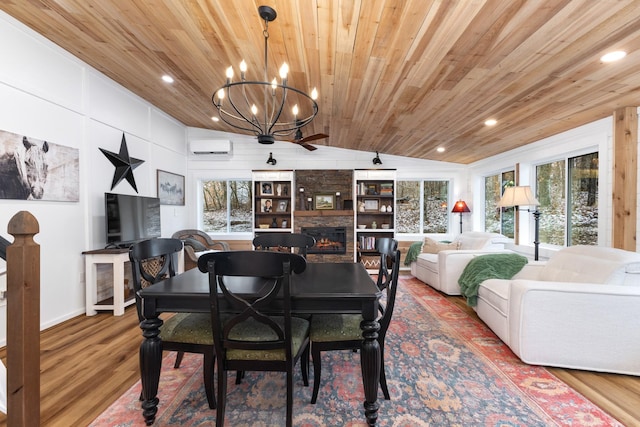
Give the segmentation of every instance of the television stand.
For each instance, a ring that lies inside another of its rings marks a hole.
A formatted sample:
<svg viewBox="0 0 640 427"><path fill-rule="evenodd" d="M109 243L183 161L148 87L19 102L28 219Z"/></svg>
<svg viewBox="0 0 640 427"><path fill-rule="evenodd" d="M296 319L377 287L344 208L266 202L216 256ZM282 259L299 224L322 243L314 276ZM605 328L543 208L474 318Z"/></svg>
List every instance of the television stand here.
<svg viewBox="0 0 640 427"><path fill-rule="evenodd" d="M123 315L126 307L135 303L135 297L132 292L125 300L125 263L129 262L129 247L107 247L107 248L81 252L85 257L86 316L91 316L96 315L98 310L112 310L115 317ZM112 285L113 293L113 297L102 301L97 301L98 295L98 283L97 264L111 264L113 272L113 280ZM184 257L182 250L178 255L178 269L177 273L183 273Z"/></svg>
<svg viewBox="0 0 640 427"><path fill-rule="evenodd" d="M112 310L115 316L122 316L126 307L136 302L133 296L125 301L125 286L124 267L126 262L129 262L129 248L107 248L82 252L85 258L86 316L96 315L98 310ZM113 271L113 298L103 301L97 301L98 289L97 264L111 264Z"/></svg>

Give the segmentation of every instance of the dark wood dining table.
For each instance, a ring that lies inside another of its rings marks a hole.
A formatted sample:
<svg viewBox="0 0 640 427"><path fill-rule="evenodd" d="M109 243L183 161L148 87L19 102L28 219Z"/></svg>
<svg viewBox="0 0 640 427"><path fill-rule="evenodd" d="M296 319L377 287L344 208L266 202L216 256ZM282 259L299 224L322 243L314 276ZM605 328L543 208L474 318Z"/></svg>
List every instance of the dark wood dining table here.
<svg viewBox="0 0 640 427"><path fill-rule="evenodd" d="M361 325L363 340L360 354L363 386L365 395L364 409L367 425L376 426L379 405L377 399L381 362L380 348L377 340L379 328L377 320L378 312L378 300L381 294L376 285L361 263L308 263L304 273L293 275L291 281L291 302L292 312L298 314L331 313L362 313L363 319ZM140 347L140 364L142 387L142 409L146 425L152 425L155 420L159 399L157 395L162 361L162 345L159 335L162 321L158 316L164 312L210 312L208 275L195 268L140 290L144 320L139 324L142 330L143 340ZM279 308L277 299L273 308L275 313Z"/></svg>

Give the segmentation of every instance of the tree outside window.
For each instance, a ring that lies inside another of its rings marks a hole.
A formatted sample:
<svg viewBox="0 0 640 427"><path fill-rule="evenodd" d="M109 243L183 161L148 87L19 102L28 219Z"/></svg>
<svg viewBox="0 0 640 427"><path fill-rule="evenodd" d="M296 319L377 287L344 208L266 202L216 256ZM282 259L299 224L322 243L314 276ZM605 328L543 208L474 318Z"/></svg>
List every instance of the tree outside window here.
<svg viewBox="0 0 640 427"><path fill-rule="evenodd" d="M421 214L420 205L420 181L398 181L396 184L396 231L399 233L420 233Z"/></svg>
<svg viewBox="0 0 640 427"><path fill-rule="evenodd" d="M449 196L449 181L397 181L396 186L396 233L447 233L449 222L449 210L447 209Z"/></svg>
<svg viewBox="0 0 640 427"><path fill-rule="evenodd" d="M497 206L506 188L515 184L515 171L511 170L495 175L485 177L485 231L490 232L500 233L510 238L514 238L514 230L515 210L513 207L503 208Z"/></svg>
<svg viewBox="0 0 640 427"><path fill-rule="evenodd" d="M553 245L564 246L565 238L566 214L565 179L565 161L563 160L536 166L536 197L540 204L538 208L541 214L539 228L539 242Z"/></svg>
<svg viewBox="0 0 640 427"><path fill-rule="evenodd" d="M203 196L202 217L203 231L215 233L243 233L252 231L252 185L251 181L243 180L222 180L218 181L204 181L202 184Z"/></svg>
<svg viewBox="0 0 640 427"><path fill-rule="evenodd" d="M598 169L599 161L597 152L586 155L570 158L568 163L569 167L569 194L568 201L570 216L568 228L569 241L571 245L585 244L596 245L598 241Z"/></svg>
<svg viewBox="0 0 640 427"><path fill-rule="evenodd" d="M423 195L424 193L423 206L424 217L423 226L423 233L448 233L449 215L448 203L449 193L449 181L424 181L423 186Z"/></svg>

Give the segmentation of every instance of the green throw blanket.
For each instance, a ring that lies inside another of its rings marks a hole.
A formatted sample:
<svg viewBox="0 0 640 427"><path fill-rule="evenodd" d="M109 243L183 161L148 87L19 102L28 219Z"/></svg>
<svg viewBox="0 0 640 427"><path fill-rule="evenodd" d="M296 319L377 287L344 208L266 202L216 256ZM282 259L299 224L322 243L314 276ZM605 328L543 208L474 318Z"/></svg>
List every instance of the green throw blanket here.
<svg viewBox="0 0 640 427"><path fill-rule="evenodd" d="M417 242L412 243L406 254L405 260L404 263L405 266L409 266L412 262L416 260L421 251L423 241L419 241Z"/></svg>
<svg viewBox="0 0 640 427"><path fill-rule="evenodd" d="M458 281L461 288L461 293L467 300L467 304L473 307L477 305L477 295L479 284L485 280L494 278L501 279L511 279L515 274L519 272L528 261L526 257L516 254L511 254L500 253L481 255L474 258L468 263Z"/></svg>

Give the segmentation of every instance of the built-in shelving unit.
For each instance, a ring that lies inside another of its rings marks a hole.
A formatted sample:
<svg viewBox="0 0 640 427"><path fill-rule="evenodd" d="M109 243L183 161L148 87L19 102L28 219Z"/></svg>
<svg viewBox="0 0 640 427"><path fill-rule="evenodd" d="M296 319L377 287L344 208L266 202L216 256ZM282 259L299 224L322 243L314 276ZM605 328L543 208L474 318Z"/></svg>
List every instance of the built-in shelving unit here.
<svg viewBox="0 0 640 427"><path fill-rule="evenodd" d="M254 225L254 232L256 235L263 232L290 232L294 229L293 218L293 196L295 196L293 177L293 171L284 171L253 171L253 187L254 195L253 199Z"/></svg>
<svg viewBox="0 0 640 427"><path fill-rule="evenodd" d="M354 210L355 220L354 218L355 260L363 263L368 270L376 272L379 266L380 257L375 248L376 240L381 237L395 237L395 213L396 209L395 196L395 183L396 171L387 169L383 170L354 170L354 190L356 205Z"/></svg>

